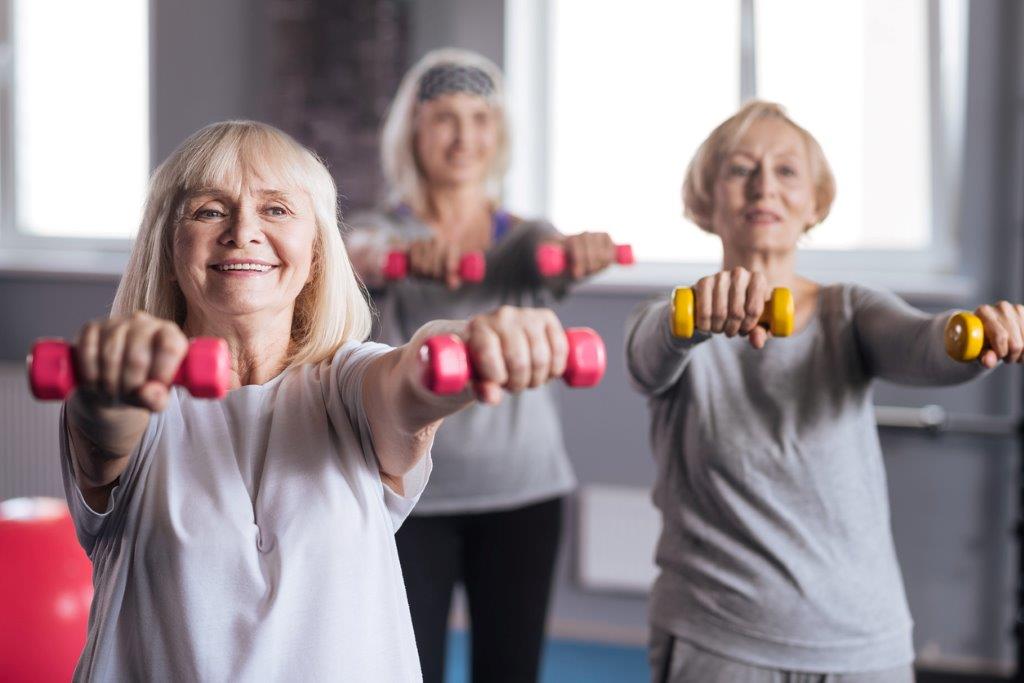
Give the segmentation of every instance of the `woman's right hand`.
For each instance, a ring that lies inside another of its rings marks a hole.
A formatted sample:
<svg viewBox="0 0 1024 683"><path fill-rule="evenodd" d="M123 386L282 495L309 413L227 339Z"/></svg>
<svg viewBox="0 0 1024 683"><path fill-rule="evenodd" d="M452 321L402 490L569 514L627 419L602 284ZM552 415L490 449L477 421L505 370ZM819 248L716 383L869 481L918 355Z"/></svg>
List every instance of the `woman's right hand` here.
<svg viewBox="0 0 1024 683"><path fill-rule="evenodd" d="M762 349L770 333L758 324L770 293L767 281L762 273L749 271L741 266L700 279L694 286L694 325L697 330L706 333L723 333L729 337L740 335L747 336L751 345L757 349Z"/></svg>
<svg viewBox="0 0 1024 683"><path fill-rule="evenodd" d="M408 245L409 265L410 273L418 277L436 280L445 283L449 290L454 290L460 288L462 282L459 272L459 265L463 252L459 245L436 236L412 242Z"/></svg>
<svg viewBox="0 0 1024 683"><path fill-rule="evenodd" d="M189 346L187 335L174 323L140 311L126 317L95 320L85 324L80 331L74 345L74 356L78 384L72 399L106 408L123 407L142 408L149 411L161 411L166 407L172 382L177 370L187 354Z"/></svg>
<svg viewBox="0 0 1024 683"><path fill-rule="evenodd" d="M167 405L171 383L188 350L188 340L177 324L137 311L132 316L97 320L85 324L76 338L73 350L77 384L66 405L67 424L77 482L87 503L97 512L106 509L111 489L127 466L129 459L143 437L151 412L163 410Z"/></svg>

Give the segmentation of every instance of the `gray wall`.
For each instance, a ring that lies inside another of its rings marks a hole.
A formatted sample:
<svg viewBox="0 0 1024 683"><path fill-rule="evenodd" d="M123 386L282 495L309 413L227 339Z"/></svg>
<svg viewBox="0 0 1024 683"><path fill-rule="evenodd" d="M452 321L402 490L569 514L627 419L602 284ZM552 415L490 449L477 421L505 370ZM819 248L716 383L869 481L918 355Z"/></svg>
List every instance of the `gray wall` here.
<svg viewBox="0 0 1024 683"><path fill-rule="evenodd" d="M895 536L922 652L1009 662L1015 562L1011 528L1016 510L1016 445L1008 438L924 434L884 430ZM1011 0L971 4L970 70L961 247L965 273L977 277L982 298L1020 295L1021 218L1019 209L1022 70L1018 44L1024 29L1021 6ZM263 117L267 109L264 93L273 86L260 79L267 71L266 13L263 2L180 0L154 0L154 159L162 159L187 135L205 123L231 117ZM648 486L655 475L646 444L647 421L644 402L627 387L622 364L622 322L641 296L584 294L569 301L560 312L566 323L594 325L605 338L612 362L603 385L595 391L575 393L563 403L567 438L580 481ZM18 361L37 336L71 336L85 319L106 313L116 284L113 280L0 275L0 360ZM434 46L455 45L477 49L502 62L502 0L415 0L412 59ZM644 627L646 602L636 597L595 594L579 590L573 578L573 522L571 514L557 581L553 619ZM913 405L936 402L963 413L1007 413L1019 406L1019 371L1015 368L963 389L916 390L880 385L878 403Z"/></svg>

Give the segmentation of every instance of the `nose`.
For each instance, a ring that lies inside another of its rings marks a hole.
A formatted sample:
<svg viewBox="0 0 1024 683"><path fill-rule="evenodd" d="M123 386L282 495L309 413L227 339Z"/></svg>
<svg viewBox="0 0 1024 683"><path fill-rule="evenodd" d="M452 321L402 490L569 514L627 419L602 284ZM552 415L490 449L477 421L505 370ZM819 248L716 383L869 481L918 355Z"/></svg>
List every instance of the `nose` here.
<svg viewBox="0 0 1024 683"><path fill-rule="evenodd" d="M467 122L461 115L455 118L453 126L453 137L452 142L455 147L460 147L464 145L466 141L467 127Z"/></svg>
<svg viewBox="0 0 1024 683"><path fill-rule="evenodd" d="M242 207L234 213L226 228L220 238L220 243L225 246L233 246L237 248L243 248L249 244L257 244L262 242L264 237L258 218L252 210Z"/></svg>
<svg viewBox="0 0 1024 683"><path fill-rule="evenodd" d="M778 185L777 180L771 172L764 167L764 165L759 165L751 175L748 185L748 193L752 199L759 199L776 196L778 189Z"/></svg>

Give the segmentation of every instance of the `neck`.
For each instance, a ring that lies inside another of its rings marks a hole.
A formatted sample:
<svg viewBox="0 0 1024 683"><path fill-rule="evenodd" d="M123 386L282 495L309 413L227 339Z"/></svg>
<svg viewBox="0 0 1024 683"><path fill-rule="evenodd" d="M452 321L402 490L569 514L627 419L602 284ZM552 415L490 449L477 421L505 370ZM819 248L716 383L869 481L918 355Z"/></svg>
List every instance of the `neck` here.
<svg viewBox="0 0 1024 683"><path fill-rule="evenodd" d="M293 310L290 308L276 313L223 317L196 315L187 317L183 328L188 337L209 336L222 338L228 343L231 361L231 380L229 388L233 389L241 386L262 384L274 378L284 370L290 351Z"/></svg>
<svg viewBox="0 0 1024 683"><path fill-rule="evenodd" d="M723 270L729 270L736 267L741 267L753 272L759 272L764 275L769 285L773 287L788 287L794 290L804 280L795 273L796 257L795 250L781 251L774 251L747 249L733 246L723 243Z"/></svg>
<svg viewBox="0 0 1024 683"><path fill-rule="evenodd" d="M491 211L491 203L488 198L483 184L462 184L464 185L428 186L422 213L427 222L448 238L457 240L482 228L489 231Z"/></svg>

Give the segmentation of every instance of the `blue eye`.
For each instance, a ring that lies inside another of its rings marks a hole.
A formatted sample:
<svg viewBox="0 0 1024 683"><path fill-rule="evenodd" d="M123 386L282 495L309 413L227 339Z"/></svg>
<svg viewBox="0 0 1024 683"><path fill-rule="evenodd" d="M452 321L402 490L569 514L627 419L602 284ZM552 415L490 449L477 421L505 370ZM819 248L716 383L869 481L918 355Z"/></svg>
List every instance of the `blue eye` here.
<svg viewBox="0 0 1024 683"><path fill-rule="evenodd" d="M214 209L201 209L195 213L195 217L200 219L209 218L220 218L225 216L225 214L218 210Z"/></svg>
<svg viewBox="0 0 1024 683"><path fill-rule="evenodd" d="M267 212L273 216L277 216L278 217L287 215L287 211L283 208L279 206L272 206L267 209Z"/></svg>
<svg viewBox="0 0 1024 683"><path fill-rule="evenodd" d="M749 176L753 169L739 165L730 165L728 169L728 175L731 176L744 177Z"/></svg>

